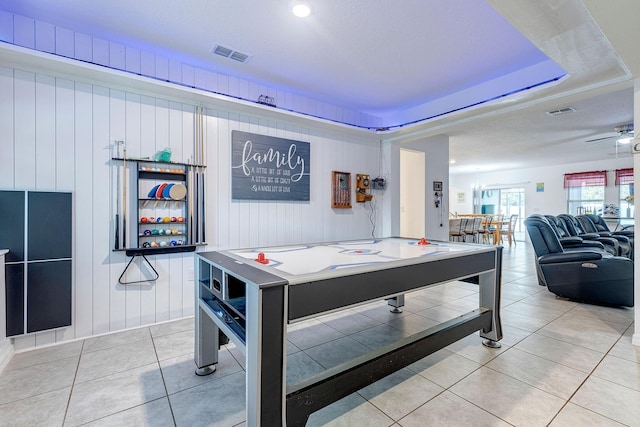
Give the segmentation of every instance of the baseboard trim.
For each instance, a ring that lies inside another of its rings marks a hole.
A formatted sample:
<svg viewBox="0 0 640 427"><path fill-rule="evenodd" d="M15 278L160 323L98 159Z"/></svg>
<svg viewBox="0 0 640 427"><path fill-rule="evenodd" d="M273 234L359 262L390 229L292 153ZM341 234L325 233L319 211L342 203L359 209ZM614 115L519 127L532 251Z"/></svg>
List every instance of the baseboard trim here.
<svg viewBox="0 0 640 427"><path fill-rule="evenodd" d="M14 349L13 344L11 339L5 339L0 342L0 374L9 363L14 354Z"/></svg>

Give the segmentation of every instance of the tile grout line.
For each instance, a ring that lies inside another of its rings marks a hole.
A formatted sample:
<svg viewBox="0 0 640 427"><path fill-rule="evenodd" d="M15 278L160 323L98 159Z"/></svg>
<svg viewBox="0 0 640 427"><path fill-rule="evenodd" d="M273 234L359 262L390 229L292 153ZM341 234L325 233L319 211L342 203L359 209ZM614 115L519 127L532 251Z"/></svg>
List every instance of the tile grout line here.
<svg viewBox="0 0 640 427"><path fill-rule="evenodd" d="M593 374L602 362L624 335L624 334L631 326L630 324L616 341L607 351L600 360L588 374L585 378L574 391L571 395L566 401L560 409L554 416L550 422L550 423L554 421L561 412L573 398L582 388L586 382L590 379ZM575 405L598 415L616 422L622 423L609 417L592 410L584 407L575 403L572 403Z"/></svg>
<svg viewBox="0 0 640 427"><path fill-rule="evenodd" d="M79 369L80 364L82 359L84 347L86 340L83 340L81 345L80 352L78 359L71 386L68 399L65 408L64 415L62 423L62 426L64 426L67 418L71 400L73 393L77 376Z"/></svg>
<svg viewBox="0 0 640 427"><path fill-rule="evenodd" d="M178 425L176 424L175 416L169 395L164 375L160 362L156 347L155 340L150 328L149 327L149 332L154 350L154 353L156 357L156 364L157 362L159 372L161 376L164 389L165 390L165 394L171 415L174 426ZM142 404L148 403L147 401Z"/></svg>

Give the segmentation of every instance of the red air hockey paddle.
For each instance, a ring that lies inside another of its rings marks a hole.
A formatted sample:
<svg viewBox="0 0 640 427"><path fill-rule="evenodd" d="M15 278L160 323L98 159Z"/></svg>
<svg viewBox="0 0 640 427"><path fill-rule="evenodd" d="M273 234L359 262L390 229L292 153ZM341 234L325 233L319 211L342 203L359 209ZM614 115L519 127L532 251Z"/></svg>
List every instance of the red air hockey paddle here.
<svg viewBox="0 0 640 427"><path fill-rule="evenodd" d="M156 199L161 199L163 196L163 192L165 188L167 185L167 183L163 183L158 186L155 196Z"/></svg>

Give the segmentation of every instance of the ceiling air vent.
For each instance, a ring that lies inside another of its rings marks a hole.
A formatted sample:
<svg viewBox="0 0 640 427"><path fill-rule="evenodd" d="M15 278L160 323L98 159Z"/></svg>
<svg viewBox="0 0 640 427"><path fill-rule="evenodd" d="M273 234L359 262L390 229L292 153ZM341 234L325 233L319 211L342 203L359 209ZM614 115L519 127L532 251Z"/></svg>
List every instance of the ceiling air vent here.
<svg viewBox="0 0 640 427"><path fill-rule="evenodd" d="M548 111L547 114L551 116L556 116L574 112L577 111L572 107L568 107L564 108L551 111Z"/></svg>
<svg viewBox="0 0 640 427"><path fill-rule="evenodd" d="M211 53L225 57L239 62L246 63L250 58L250 56L244 53L239 52L227 47L219 45L217 45L212 48Z"/></svg>

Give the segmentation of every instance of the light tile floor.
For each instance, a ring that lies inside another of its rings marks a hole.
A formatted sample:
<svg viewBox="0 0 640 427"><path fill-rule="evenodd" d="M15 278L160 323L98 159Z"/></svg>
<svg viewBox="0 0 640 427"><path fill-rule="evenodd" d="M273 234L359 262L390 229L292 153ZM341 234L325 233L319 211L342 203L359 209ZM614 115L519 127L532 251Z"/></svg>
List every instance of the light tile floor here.
<svg viewBox="0 0 640 427"><path fill-rule="evenodd" d="M516 246L504 247L502 315L504 334L502 349L486 349L476 333L310 416L310 426L530 426L640 426L640 348L632 346L633 310L581 304L559 299L537 284L531 247L520 241ZM242 354L232 345L224 346L216 373L206 377L194 376L193 349L193 319L182 320L17 354L0 375L0 425L17 426L201 426L244 426L245 388ZM478 303L477 286L458 281L410 294L403 314L391 314L383 301L290 326L288 341L288 381L293 382L396 339L468 311Z"/></svg>

